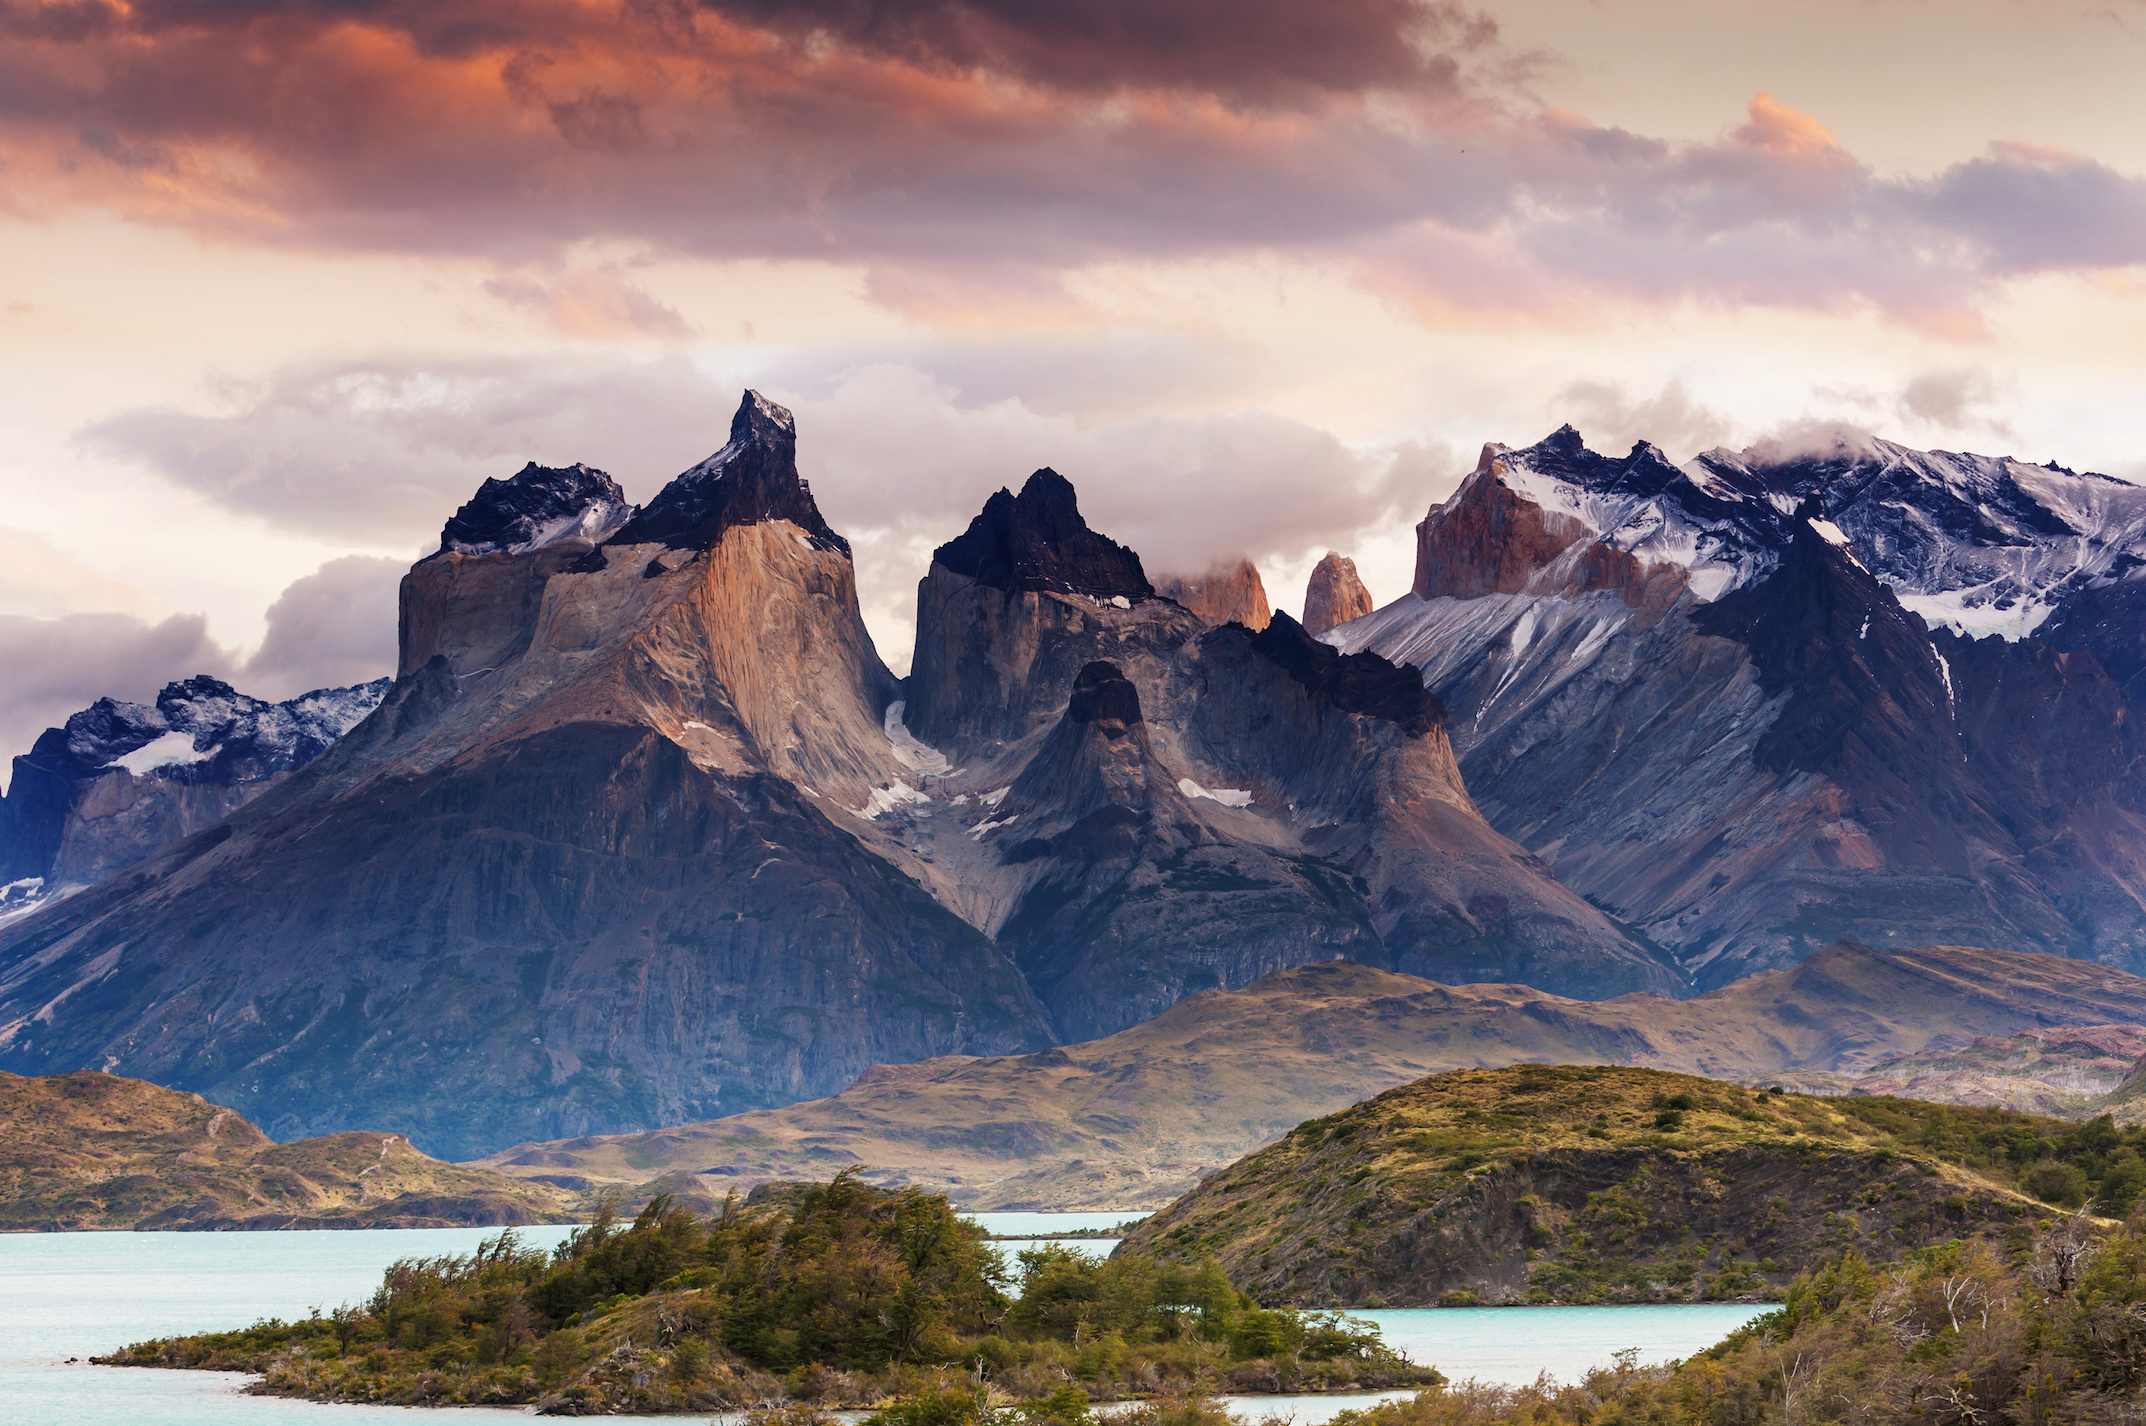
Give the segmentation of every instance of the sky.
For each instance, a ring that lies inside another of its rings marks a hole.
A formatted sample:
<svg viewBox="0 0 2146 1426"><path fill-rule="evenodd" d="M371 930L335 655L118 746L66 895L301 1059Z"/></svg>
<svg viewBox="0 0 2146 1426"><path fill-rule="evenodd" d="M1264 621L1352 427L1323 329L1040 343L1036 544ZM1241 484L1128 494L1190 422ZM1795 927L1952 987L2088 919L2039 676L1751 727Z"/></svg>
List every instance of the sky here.
<svg viewBox="0 0 2146 1426"><path fill-rule="evenodd" d="M1140 550L1152 575L1252 557L1277 608L1299 609L1308 568L1329 547L1352 555L1381 604L1408 588L1415 522L1471 468L1484 441L1528 444L1568 421L1603 451L1650 439L1675 458L1824 425L2146 480L2146 0L1548 0L1500 6L1373 0L0 0L0 759L98 696L147 699L167 680L205 671L272 698L392 671L396 582L480 481L534 461L599 465L641 501L721 444L743 386L796 411L800 462L830 523L852 540L868 623L890 666L907 669L916 579L993 491L1047 464L1074 480L1091 523Z"/></svg>

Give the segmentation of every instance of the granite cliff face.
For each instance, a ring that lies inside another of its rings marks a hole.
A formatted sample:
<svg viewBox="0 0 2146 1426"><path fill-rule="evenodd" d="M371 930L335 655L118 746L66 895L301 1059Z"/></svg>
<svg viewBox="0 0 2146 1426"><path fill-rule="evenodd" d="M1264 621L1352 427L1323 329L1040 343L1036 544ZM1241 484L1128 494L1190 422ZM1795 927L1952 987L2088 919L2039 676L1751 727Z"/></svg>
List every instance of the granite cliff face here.
<svg viewBox="0 0 2146 1426"><path fill-rule="evenodd" d="M788 464L795 436L786 411L748 393L724 449L638 512L619 511L611 483L588 471L561 495L556 471L530 468L464 508L441 548L405 580L400 673L380 708L325 756L274 792L134 869L0 931L0 1064L30 1073L91 1063L211 1095L284 1137L367 1124L409 1134L430 1150L466 1155L514 1138L663 1123L832 1091L875 1062L1042 1047L1051 1037L1036 998L998 949L852 833L873 791L908 770L881 722L897 688L864 635L849 559Z"/></svg>
<svg viewBox="0 0 2146 1426"><path fill-rule="evenodd" d="M1328 551L1314 568L1308 580L1303 623L1308 632L1319 637L1338 625L1372 613L1375 605L1353 562L1334 551Z"/></svg>
<svg viewBox="0 0 2146 1426"><path fill-rule="evenodd" d="M209 826L314 760L377 705L391 686L387 678L348 688L317 690L278 704L256 699L206 675L167 685L151 706L104 698L40 737L29 754L15 758L9 793L0 803L0 915L19 913L30 905L133 866L165 845Z"/></svg>
<svg viewBox="0 0 2146 1426"><path fill-rule="evenodd" d="M2112 634L2081 612L2130 597L2143 493L2103 478L1872 443L1799 457L1713 452L1680 469L1644 443L1621 460L1591 453L1569 428L1524 451L1487 447L1479 469L1421 523L1415 591L1329 635L1338 648L1372 650L1416 667L1449 708L1462 768L1489 821L1547 859L1561 880L1668 950L1704 986L1794 959L1831 940L1980 942L2146 966L2146 767Z"/></svg>
<svg viewBox="0 0 2146 1426"><path fill-rule="evenodd" d="M1255 631L1265 628L1273 615L1257 568L1248 560L1239 560L1232 564L1220 564L1197 576L1164 575L1155 582L1156 592L1214 623L1238 622Z"/></svg>

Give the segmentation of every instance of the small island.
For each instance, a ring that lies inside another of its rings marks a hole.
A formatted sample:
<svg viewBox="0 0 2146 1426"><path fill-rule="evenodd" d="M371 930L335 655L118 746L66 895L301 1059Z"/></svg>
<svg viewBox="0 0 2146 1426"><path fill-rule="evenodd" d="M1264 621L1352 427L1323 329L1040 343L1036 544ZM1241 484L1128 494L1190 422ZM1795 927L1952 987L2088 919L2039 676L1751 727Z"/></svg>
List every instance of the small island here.
<svg viewBox="0 0 2146 1426"><path fill-rule="evenodd" d="M469 1254L396 1263L368 1302L299 1321L140 1343L101 1359L104 1364L258 1372L253 1392L318 1400L426 1405L529 1405L557 1414L715 1410L792 1403L825 1408L868 1407L952 1392L1033 1404L1044 1416L1079 1417L1090 1401L1235 1391L1333 1392L1436 1385L1441 1375L1387 1349L1372 1325L1337 1314L1264 1308L1236 1289L1214 1262L1170 1266L1134 1252L1099 1261L1054 1244L1022 1251L1010 1271L979 1227L938 1194L877 1189L847 1172L824 1184L765 1184L706 1218L661 1197L624 1225L606 1210L551 1254L522 1246L510 1230Z"/></svg>

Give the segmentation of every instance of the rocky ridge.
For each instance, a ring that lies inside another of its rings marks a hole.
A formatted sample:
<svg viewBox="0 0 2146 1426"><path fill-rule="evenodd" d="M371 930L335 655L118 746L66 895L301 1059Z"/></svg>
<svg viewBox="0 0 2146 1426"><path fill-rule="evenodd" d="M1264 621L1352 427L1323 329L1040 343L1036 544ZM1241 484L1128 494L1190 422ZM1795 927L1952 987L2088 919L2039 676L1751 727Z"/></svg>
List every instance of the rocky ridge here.
<svg viewBox="0 0 2146 1426"><path fill-rule="evenodd" d="M0 916L131 867L163 846L205 828L309 764L373 709L389 691L387 678L347 688L316 690L277 704L246 696L221 680L202 675L167 685L149 705L104 698L40 736L29 754L15 758L9 792L0 802Z"/></svg>
<svg viewBox="0 0 2146 1426"><path fill-rule="evenodd" d="M1623 459L1596 455L1567 427L1533 448L1488 447L1476 471L1420 524L1416 588L1404 599L1328 633L1332 643L1414 665L1447 706L1459 763L1491 823L1546 859L1562 880L1670 952L1702 986L1791 960L1843 934L1869 940L1981 940L2134 966L2146 964L2146 825L2128 653L2084 627L2081 600L2122 601L2138 566L2138 491L2105 478L1869 443L1808 455L1711 452L1681 469L1644 442Z"/></svg>

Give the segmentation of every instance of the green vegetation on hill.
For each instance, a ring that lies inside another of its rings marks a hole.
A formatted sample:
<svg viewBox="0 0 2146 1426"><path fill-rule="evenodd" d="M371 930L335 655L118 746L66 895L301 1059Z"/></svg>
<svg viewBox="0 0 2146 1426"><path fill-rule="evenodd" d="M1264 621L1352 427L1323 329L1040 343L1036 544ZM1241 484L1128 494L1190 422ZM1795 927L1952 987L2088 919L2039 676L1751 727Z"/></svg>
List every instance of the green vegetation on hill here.
<svg viewBox="0 0 2146 1426"><path fill-rule="evenodd" d="M523 1248L507 1233L471 1255L396 1263L367 1305L318 1318L137 1344L107 1359L114 1364L260 1372L263 1392L325 1400L437 1404L534 1402L568 1413L732 1407L793 1401L832 1406L866 1406L984 1381L1008 1400L1046 1402L1073 1384L1094 1399L1214 1389L1314 1390L1423 1384L1438 1378L1388 1353L1370 1327L1338 1317L1263 1310L1237 1292L1214 1264L1164 1265L1134 1253L1099 1264L1056 1245L1020 1254L1020 1299L1009 1298L1006 1269L978 1226L958 1218L944 1197L877 1190L844 1173L826 1185L767 1185L708 1219L660 1199L623 1228L607 1212L551 1254Z"/></svg>
<svg viewBox="0 0 2146 1426"><path fill-rule="evenodd" d="M1792 1284L1783 1305L1687 1361L1649 1368L1628 1360L1574 1383L1511 1389L1466 1382L1336 1418L1334 1426L1859 1426L1994 1426L1998 1424L2135 1422L2146 1383L2146 1242L2136 1224L2101 1240L2077 1218L2049 1223L2010 1252L1989 1241L1955 1240L1910 1251L1895 1266L1878 1266L1851 1250Z"/></svg>
<svg viewBox="0 0 2146 1426"><path fill-rule="evenodd" d="M93 1070L37 1078L0 1073L0 1231L368 1227L418 1227L575 1221L572 1196L553 1186L432 1159L399 1134L353 1130L279 1145L240 1115L195 1095Z"/></svg>
<svg viewBox="0 0 2146 1426"><path fill-rule="evenodd" d="M2126 1208L2146 1183L2141 1136L2100 1120L2083 1126L2006 1111L1884 1100L1820 1099L1645 1069L1529 1066L1436 1074L1299 1128L1222 1172L1131 1232L1126 1247L1171 1262L1215 1258L1239 1287L1273 1303L1370 1306L1484 1302L1601 1302L1779 1298L1797 1272L1852 1247L1877 1262L1963 1234L2016 1238L2049 1209L2120 1198Z"/></svg>

